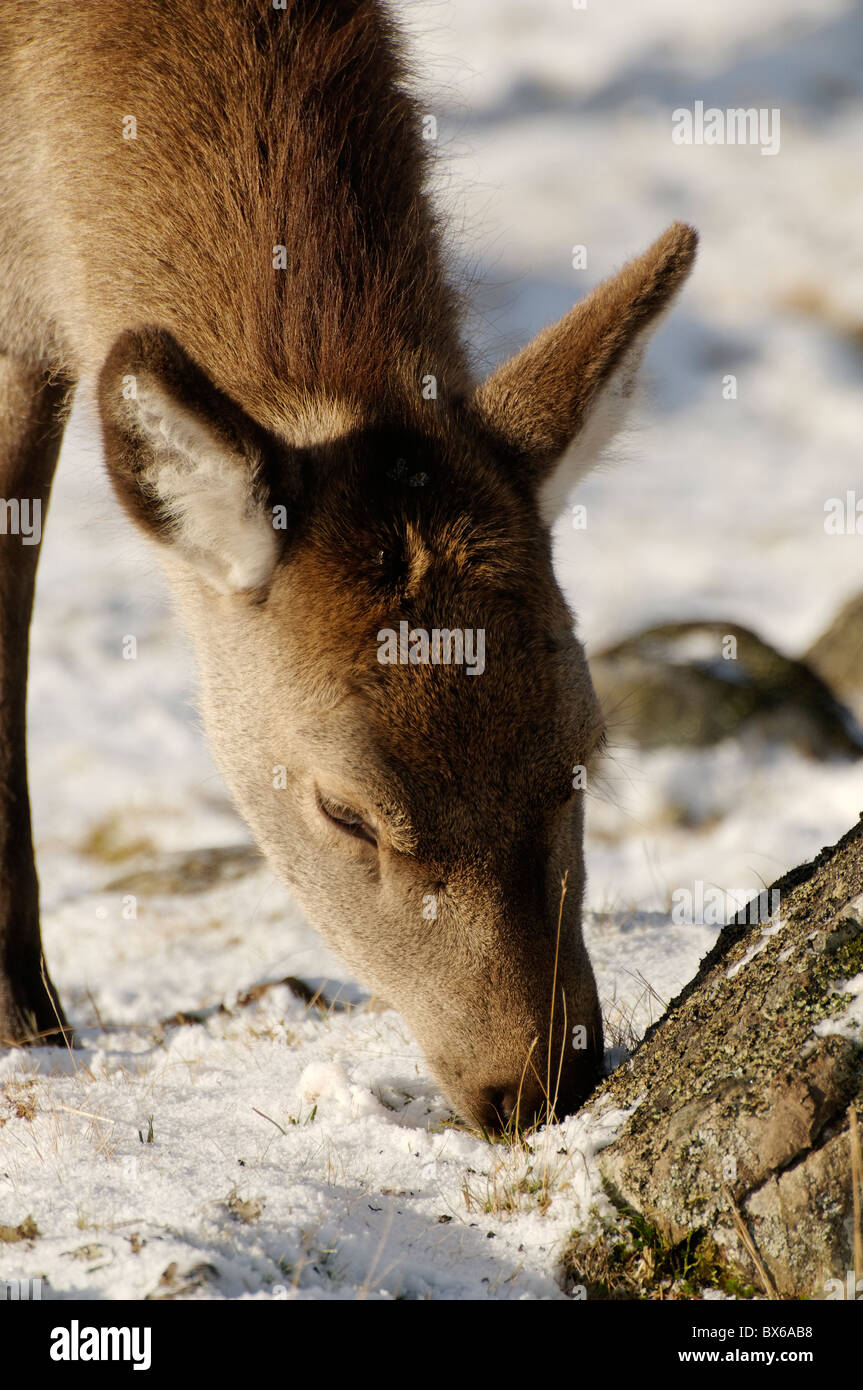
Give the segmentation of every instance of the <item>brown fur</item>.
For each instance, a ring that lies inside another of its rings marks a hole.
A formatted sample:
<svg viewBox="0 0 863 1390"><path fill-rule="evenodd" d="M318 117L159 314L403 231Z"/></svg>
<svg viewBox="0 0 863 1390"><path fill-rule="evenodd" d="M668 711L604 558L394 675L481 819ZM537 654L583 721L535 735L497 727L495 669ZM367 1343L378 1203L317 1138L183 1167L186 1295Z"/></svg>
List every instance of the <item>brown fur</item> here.
<svg viewBox="0 0 863 1390"><path fill-rule="evenodd" d="M692 265L695 234L679 225L475 391L458 330L457 299L444 274L435 220L423 191L424 151L392 29L376 0L294 0L281 12L265 0L174 0L137 7L110 0L39 5L7 0L0 14L0 192L7 232L0 264L0 334L18 375L5 400L31 383L1 468L49 479L66 393L37 394L46 373L96 378L109 471L120 501L156 542L198 654L205 724L229 785L262 846L320 929L364 980L403 1010L455 1105L486 1125L512 1113L522 1079L521 1117L546 1108L546 1082L562 1058L558 1114L577 1106L597 1076L603 1035L593 975L581 939L583 792L572 793L572 766L588 763L604 728L581 647L552 571L547 521L617 425L645 339ZM0 1033L19 1041L53 1025L53 1007L35 971L39 942L22 759L28 580L12 600L18 617L0 633L12 711L0 734L0 826L19 825L0 842L11 893L0 901ZM380 664L377 633L405 621L413 628L484 629L487 668L474 678L461 667ZM333 805L358 817L359 834L332 822ZM569 878L559 953L556 935L562 876ZM273 246L287 246L287 269L272 270ZM120 138L124 116L137 118L137 140ZM5 566L15 566L15 538L5 538ZM586 1028L586 1047L570 1046L576 1024ZM428 375L437 378L436 398L420 389ZM549 1026L556 968L555 1026Z"/></svg>
<svg viewBox="0 0 863 1390"><path fill-rule="evenodd" d="M465 370L431 210L421 191L425 161L415 105L399 86L401 67L394 38L376 0L291 0L288 11L274 10L269 0L158 0L128 7L111 0L67 0L35 6L28 0L5 0L0 28L0 67L8 76L0 107L3 128L21 129L22 113L43 136L28 178L25 157L6 164L24 179L26 192L9 190L49 232L35 241L32 298L48 311L33 316L34 325L48 319L61 350L85 370L97 372L120 328L157 322L206 364L211 379L263 423L284 431L326 382L333 396L378 408L417 400L419 375L432 372L454 392L464 383ZM287 270L272 270L272 249L277 243L288 248ZM121 119L130 113L137 120L137 139L121 139ZM81 227L88 229L86 256L79 263Z"/></svg>
<svg viewBox="0 0 863 1390"><path fill-rule="evenodd" d="M538 335L529 346L493 373L478 393L479 407L497 433L518 451L518 466L540 481L546 466L558 459L585 423L593 403L613 372L624 364L643 331L659 316L690 272L698 238L692 228L676 223L642 256L632 261L621 273L601 285L561 321Z"/></svg>

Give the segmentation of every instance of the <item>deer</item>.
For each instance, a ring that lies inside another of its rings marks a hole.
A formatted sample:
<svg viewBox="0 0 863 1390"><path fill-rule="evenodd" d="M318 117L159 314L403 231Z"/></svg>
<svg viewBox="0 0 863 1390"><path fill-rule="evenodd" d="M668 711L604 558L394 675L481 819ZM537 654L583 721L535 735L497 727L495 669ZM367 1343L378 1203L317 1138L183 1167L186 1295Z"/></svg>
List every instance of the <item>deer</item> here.
<svg viewBox="0 0 863 1390"><path fill-rule="evenodd" d="M576 1112L603 1072L603 1027L597 987L583 937L585 787L573 770L593 768L606 731L573 615L554 576L550 530L578 481L598 461L626 418L646 345L694 264L697 233L680 221L488 376L476 370L463 336L463 301L431 190L421 105L410 85L399 26L380 0L180 0L132 7L120 0L4 0L0 16L0 485L1 503L45 509L75 388L99 413L106 472L122 508L153 545L197 660L202 718L216 762L260 849L317 930L365 986L403 1016L451 1107L470 1124L493 1131ZM61 1044L74 1036L43 958L26 767L28 634L39 546L8 527L0 537L0 1039L4 1046ZM484 636L482 669L433 659L411 640L407 659L380 660L379 633Z"/></svg>

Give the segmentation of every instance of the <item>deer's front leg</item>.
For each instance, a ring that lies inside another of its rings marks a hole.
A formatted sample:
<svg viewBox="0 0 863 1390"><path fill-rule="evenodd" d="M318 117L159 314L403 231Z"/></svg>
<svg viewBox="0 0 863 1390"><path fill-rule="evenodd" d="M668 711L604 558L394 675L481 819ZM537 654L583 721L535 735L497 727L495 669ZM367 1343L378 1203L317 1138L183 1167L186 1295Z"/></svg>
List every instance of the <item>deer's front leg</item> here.
<svg viewBox="0 0 863 1390"><path fill-rule="evenodd" d="M26 760L26 697L29 627L42 528L71 392L70 382L51 379L44 372L0 354L0 1046L39 1041L60 1042L68 1026L42 960L38 886L32 843Z"/></svg>

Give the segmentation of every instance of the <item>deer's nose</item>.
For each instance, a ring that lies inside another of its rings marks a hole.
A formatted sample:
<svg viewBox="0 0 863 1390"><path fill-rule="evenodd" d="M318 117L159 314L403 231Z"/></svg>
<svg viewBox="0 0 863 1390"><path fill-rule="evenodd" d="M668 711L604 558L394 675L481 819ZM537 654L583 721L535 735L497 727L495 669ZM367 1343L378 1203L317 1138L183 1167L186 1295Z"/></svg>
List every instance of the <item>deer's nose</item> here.
<svg viewBox="0 0 863 1390"><path fill-rule="evenodd" d="M467 1100L466 1107L475 1123L487 1133L499 1133L509 1127L528 1128L533 1125L547 1123L550 1119L561 1120L577 1111L583 1103L598 1078L598 1067L594 1065L576 1074L565 1074L562 1078L551 1077L551 1105L548 1104L545 1085L539 1075L525 1075L517 1081L478 1088Z"/></svg>
<svg viewBox="0 0 863 1390"><path fill-rule="evenodd" d="M518 1082L480 1088L467 1104L472 1116L479 1127L489 1133L499 1133L511 1124L526 1126L546 1117L545 1097L541 1086L525 1079Z"/></svg>

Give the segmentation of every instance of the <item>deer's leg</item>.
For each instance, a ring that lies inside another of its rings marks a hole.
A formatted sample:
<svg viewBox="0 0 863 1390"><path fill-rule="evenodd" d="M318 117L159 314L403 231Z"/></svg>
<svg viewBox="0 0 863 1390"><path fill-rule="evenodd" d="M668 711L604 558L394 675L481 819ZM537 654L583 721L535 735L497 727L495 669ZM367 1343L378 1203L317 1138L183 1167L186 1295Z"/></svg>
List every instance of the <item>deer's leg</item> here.
<svg viewBox="0 0 863 1390"><path fill-rule="evenodd" d="M41 533L71 394L71 380L59 380L8 355L0 354L0 1046L39 1041L61 1042L67 1022L43 964L39 918L38 884L34 861L27 779L25 719L29 628Z"/></svg>

